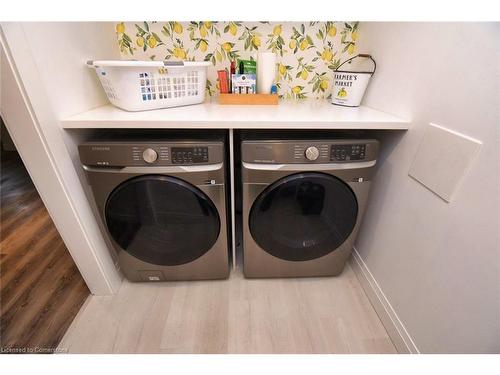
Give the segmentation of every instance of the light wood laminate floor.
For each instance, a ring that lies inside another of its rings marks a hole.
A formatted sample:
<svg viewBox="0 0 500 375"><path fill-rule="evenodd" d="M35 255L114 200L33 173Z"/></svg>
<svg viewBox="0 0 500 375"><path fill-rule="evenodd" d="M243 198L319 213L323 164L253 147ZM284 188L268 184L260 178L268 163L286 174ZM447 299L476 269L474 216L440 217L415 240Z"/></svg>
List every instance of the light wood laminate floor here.
<svg viewBox="0 0 500 375"><path fill-rule="evenodd" d="M72 353L396 353L395 349L382 324L363 291L352 269L348 266L339 277L290 279L244 279L239 271L233 272L229 280L211 281L156 283L132 283L125 281L118 294L111 296L90 296L61 341L59 348Z"/></svg>

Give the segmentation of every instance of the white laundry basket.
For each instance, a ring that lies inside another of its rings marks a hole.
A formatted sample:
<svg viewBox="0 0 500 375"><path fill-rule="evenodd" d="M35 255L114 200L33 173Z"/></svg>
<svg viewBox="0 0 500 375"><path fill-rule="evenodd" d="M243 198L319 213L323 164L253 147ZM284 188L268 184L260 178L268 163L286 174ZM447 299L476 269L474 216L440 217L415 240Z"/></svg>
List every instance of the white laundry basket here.
<svg viewBox="0 0 500 375"><path fill-rule="evenodd" d="M88 61L87 65L95 69L106 95L112 104L127 111L137 111L180 106L202 103L205 97L206 77L206 69L210 62L178 61L135 61L113 60L103 60L101 61Z"/></svg>

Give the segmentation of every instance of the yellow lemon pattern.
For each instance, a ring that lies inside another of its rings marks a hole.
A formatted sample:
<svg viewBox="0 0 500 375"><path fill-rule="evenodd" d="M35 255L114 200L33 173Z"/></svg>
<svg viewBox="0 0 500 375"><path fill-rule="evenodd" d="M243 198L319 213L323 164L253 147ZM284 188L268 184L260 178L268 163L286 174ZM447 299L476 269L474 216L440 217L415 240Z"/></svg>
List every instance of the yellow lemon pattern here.
<svg viewBox="0 0 500 375"><path fill-rule="evenodd" d="M149 48L153 48L157 45L157 41L155 37L154 36L150 36L150 38L148 40L148 44Z"/></svg>
<svg viewBox="0 0 500 375"><path fill-rule="evenodd" d="M333 57L333 53L331 49L325 49L321 54L321 60L322 58L325 62L329 62L332 61Z"/></svg>
<svg viewBox="0 0 500 375"><path fill-rule="evenodd" d="M255 59L257 52L274 52L277 56L276 79L279 95L283 98L297 99L308 98L326 98L332 95L333 70L343 61L357 53L356 45L359 39L359 22L248 22L230 21L226 22L206 21L179 22L175 21L157 22L119 22L114 25L119 49L123 59L205 61L209 61L213 65L207 69L207 92L211 95L217 91L217 70L228 68L230 61L240 59ZM339 96L340 92L333 94Z"/></svg>
<svg viewBox="0 0 500 375"><path fill-rule="evenodd" d="M206 52L208 48L208 42L205 40L201 39L198 46L201 52Z"/></svg>
<svg viewBox="0 0 500 375"><path fill-rule="evenodd" d="M233 44L234 43L226 42L222 44L222 49L223 47L224 51L229 52L231 51Z"/></svg>
<svg viewBox="0 0 500 375"><path fill-rule="evenodd" d="M225 32L229 32L232 36L236 36L236 35L238 31L238 26L235 22L231 22L227 27L227 30L226 28Z"/></svg>
<svg viewBox="0 0 500 375"><path fill-rule="evenodd" d="M332 37L336 37L335 36L337 32L337 31L336 27L332 25L332 26L329 27L327 31L328 32L328 36Z"/></svg>
<svg viewBox="0 0 500 375"><path fill-rule="evenodd" d="M257 50L259 46L260 48L261 42L261 41L259 37L257 36L253 36L251 42L252 46L253 45Z"/></svg>
<svg viewBox="0 0 500 375"><path fill-rule="evenodd" d="M345 88L342 88L338 91L337 96L340 98L345 98L347 95L347 90L346 92Z"/></svg>
<svg viewBox="0 0 500 375"><path fill-rule="evenodd" d="M116 25L115 29L118 34L121 34L125 32L125 26L123 22L121 22Z"/></svg>
<svg viewBox="0 0 500 375"><path fill-rule="evenodd" d="M183 30L183 29L182 25L178 22L175 22L173 27L173 31L177 34L182 34Z"/></svg>

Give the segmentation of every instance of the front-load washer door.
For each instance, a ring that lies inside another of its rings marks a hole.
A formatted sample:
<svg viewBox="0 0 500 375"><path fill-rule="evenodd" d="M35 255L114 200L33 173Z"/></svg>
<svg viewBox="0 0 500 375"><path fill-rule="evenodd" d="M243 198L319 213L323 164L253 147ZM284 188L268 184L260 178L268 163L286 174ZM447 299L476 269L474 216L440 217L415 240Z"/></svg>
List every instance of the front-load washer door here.
<svg viewBox="0 0 500 375"><path fill-rule="evenodd" d="M110 194L105 207L105 215L107 228L114 241L125 251L142 261L157 265L172 266L188 263L200 257L212 248L218 238L220 229L220 219L216 208L212 201L198 188L180 179L162 175L147 175L127 180L120 185Z"/></svg>
<svg viewBox="0 0 500 375"><path fill-rule="evenodd" d="M337 249L349 236L355 227L358 211L357 199L348 185L336 177L327 174L312 172L295 174L284 177L267 187L255 200L249 215L249 229L254 240L263 250L276 257L290 261L306 261L321 257Z"/></svg>

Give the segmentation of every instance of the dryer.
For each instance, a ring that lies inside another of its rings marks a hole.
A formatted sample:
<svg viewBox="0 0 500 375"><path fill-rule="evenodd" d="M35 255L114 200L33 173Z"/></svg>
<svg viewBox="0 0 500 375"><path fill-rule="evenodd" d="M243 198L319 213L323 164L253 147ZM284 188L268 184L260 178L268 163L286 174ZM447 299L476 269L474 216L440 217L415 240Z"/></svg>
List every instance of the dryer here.
<svg viewBox="0 0 500 375"><path fill-rule="evenodd" d="M341 273L349 256L364 213L379 148L379 141L372 139L314 139L304 140L278 139L274 140L244 140L241 145L242 161L243 237L243 268L245 277L292 277L337 275Z"/></svg>
<svg viewBox="0 0 500 375"><path fill-rule="evenodd" d="M148 140L114 140L87 142L79 145L80 158L94 197L99 217L117 255L119 265L125 276L132 281L190 280L227 278L229 273L228 239L226 217L226 183L224 145L223 141L183 140L175 141L152 139Z"/></svg>

